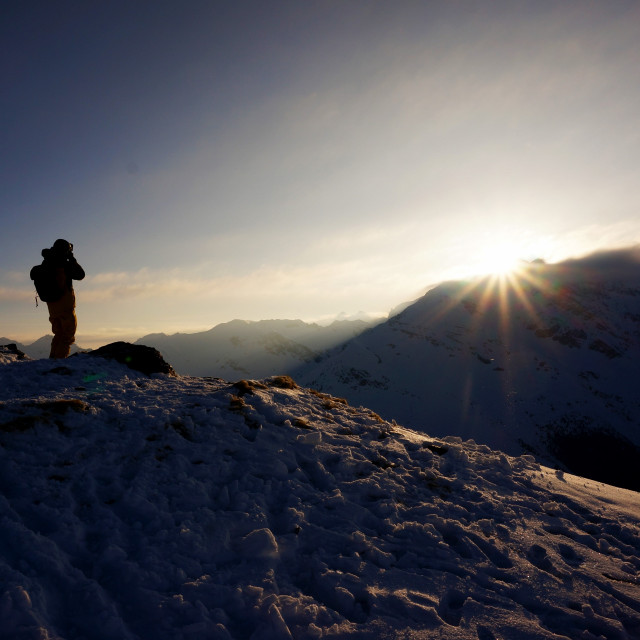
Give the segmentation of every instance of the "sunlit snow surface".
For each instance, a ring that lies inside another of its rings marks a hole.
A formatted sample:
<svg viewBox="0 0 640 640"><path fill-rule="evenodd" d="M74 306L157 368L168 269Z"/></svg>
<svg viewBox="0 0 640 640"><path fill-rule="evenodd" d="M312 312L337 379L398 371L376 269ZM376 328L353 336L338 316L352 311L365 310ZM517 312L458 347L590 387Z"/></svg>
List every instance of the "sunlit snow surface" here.
<svg viewBox="0 0 640 640"><path fill-rule="evenodd" d="M16 360L5 354L0 369L0 638L128 639L273 638L468 638L476 640L566 638L640 638L640 494L561 474L540 466L530 457L512 458L483 446L453 438L438 440L383 421L367 409L350 407L338 399L297 388L280 388L277 378L238 386L216 379L143 375L102 359L76 355L64 362Z"/></svg>

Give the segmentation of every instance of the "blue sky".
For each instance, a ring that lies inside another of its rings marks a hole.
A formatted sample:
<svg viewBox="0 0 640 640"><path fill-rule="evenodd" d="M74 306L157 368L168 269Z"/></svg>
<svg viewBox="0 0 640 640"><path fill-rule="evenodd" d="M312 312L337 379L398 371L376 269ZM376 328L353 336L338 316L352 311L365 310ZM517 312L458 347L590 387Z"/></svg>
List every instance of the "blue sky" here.
<svg viewBox="0 0 640 640"><path fill-rule="evenodd" d="M35 308L28 270L58 236L71 240L88 277L77 288L80 345L93 346L109 339L133 339L146 333L202 330L231 319L296 318L315 320L342 314L383 313L442 279L467 276L493 268L495 257L543 258L550 261L640 242L640 131L640 6L636 2L540 1L430 2L342 0L308 1L192 1L116 2L23 2L4 9L0 27L2 86L0 195L3 229L0 257L0 335L28 342L49 331L45 310Z"/></svg>

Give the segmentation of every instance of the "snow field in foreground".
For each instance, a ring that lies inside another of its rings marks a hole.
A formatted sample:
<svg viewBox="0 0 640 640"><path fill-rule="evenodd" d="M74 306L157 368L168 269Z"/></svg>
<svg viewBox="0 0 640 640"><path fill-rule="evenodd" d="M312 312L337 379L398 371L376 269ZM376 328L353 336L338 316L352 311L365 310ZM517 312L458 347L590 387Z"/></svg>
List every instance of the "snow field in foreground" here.
<svg viewBox="0 0 640 640"><path fill-rule="evenodd" d="M77 356L60 365L49 361L15 362L9 357L0 368L0 638L135 639L140 638L468 638L476 640L563 638L640 638L640 495L540 467L531 456L513 457L454 437L437 440L384 421L367 409L349 407L342 400L289 385L277 378L234 385L215 379L142 375L106 360Z"/></svg>

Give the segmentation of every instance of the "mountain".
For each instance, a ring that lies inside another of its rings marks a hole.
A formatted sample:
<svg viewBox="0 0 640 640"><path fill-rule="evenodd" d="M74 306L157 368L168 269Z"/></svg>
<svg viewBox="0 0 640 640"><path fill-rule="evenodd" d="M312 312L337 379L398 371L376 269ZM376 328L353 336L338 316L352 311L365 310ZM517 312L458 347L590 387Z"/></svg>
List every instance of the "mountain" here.
<svg viewBox="0 0 640 640"><path fill-rule="evenodd" d="M359 334L372 324L361 320L348 320L336 321L327 326L295 320L265 320L256 322L235 320L230 322L217 325L208 331L190 334L179 333L171 335L160 334L149 334L137 340L135 344L143 344L157 348L179 373L192 375L229 378L240 377L258 378L287 372L306 362L310 362L319 357L322 352Z"/></svg>
<svg viewBox="0 0 640 640"><path fill-rule="evenodd" d="M296 368L302 363L317 359L323 352L356 336L366 329L374 325L376 321L358 319L354 320L337 320L327 326L296 320L274 320L252 321L236 320L218 325L207 331L194 333L179 333L168 335L162 333L148 334L137 340L136 344L150 346L159 350L172 364L180 374L217 377L261 377L287 372ZM8 338L0 338L0 345L13 343L32 359L48 358L52 335L45 335L28 346ZM71 348L71 354L88 350L75 344Z"/></svg>
<svg viewBox="0 0 640 640"><path fill-rule="evenodd" d="M292 638L490 640L504 638L629 640L640 636L640 494L541 467L531 455L516 457L451 436L439 439L385 421L367 408L354 408L341 399L298 387L290 378L232 382L161 374L145 375L114 361L84 353L61 362L16 360L16 353L0 348L0 637L20 640L35 638L114 640L192 640L198 638L273 640Z"/></svg>
<svg viewBox="0 0 640 640"><path fill-rule="evenodd" d="M466 282L449 282L438 286L397 315L291 373L301 383L369 407L385 417L438 436L453 434L515 454L526 452L575 473L640 490L637 467L640 462L640 393L640 271L639 250L626 250L553 265L538 262L525 265L509 279L484 278Z"/></svg>

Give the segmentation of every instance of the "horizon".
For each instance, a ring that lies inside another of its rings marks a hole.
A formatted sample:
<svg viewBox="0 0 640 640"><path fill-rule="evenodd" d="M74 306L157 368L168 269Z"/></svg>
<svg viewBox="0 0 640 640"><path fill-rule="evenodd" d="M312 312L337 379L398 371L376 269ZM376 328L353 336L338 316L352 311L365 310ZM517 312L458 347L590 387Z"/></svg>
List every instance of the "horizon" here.
<svg viewBox="0 0 640 640"><path fill-rule="evenodd" d="M578 0L553 0L544 4L497 2L434 3L399 0L392 6L370 0L295 3L246 0L230 5L196 0L188 5L172 0L154 5L154 10L119 0L100 7L62 3L15 4L6 10L0 29L6 90L0 178L0 206L5 222L3 250L0 254L0 333L24 340L50 331L45 307L36 309L29 270L57 237L69 240L88 276L77 286L78 341L204 330L231 319L295 318L309 321L364 312L382 317L397 305L422 295L429 284L502 270L517 259L552 262L640 243L640 143L636 125L640 93L640 5L630 2L586 5Z"/></svg>
<svg viewBox="0 0 640 640"><path fill-rule="evenodd" d="M176 331L172 332L162 331L150 332L140 335L119 336L115 335L107 338L103 336L84 336L80 333L74 344L76 347L94 349L107 344L106 340L113 342L123 341L128 342L134 342L148 335L161 335L172 336L178 334L189 335L207 332L219 326L235 322L244 322L248 324L254 324L264 322L295 322L299 321L309 325L317 325L323 327L329 326L335 322L344 321L354 322L361 321L371 324L384 321L387 316L371 316L367 319L357 316L345 318L339 316L328 320L316 321L297 318L265 318L258 320L248 320L241 318L234 318L200 329ZM4 335L0 338L16 342L28 347L42 339L49 339L54 335L50 332L34 337L30 337L25 340L16 338L11 335Z"/></svg>
<svg viewBox="0 0 640 640"><path fill-rule="evenodd" d="M524 294L522 287L523 283L539 288L545 286L545 274L539 272L540 268L555 273L554 278L564 272L565 276L578 269L580 279L586 281L593 278L594 274L637 278L640 271L640 244L614 250L593 252L578 258L571 258L553 263L538 258L530 261L522 260L515 262L507 260L496 261L494 270L490 272L445 280L427 286L415 297L397 302L385 313L369 313L362 311L349 315L343 313L333 316L324 315L318 318L307 318L279 316L253 319L236 317L199 328L178 328L174 330L160 330L126 334L115 332L93 336L79 332L75 343L78 347L93 349L108 343L117 341L134 342L148 335L161 334L168 336L179 334L188 335L202 333L232 322L258 323L263 322L298 322L325 327L339 321L364 321L372 326L383 322L410 306L437 287L452 282L463 285L462 292L466 293L476 290L479 286L483 291L483 298L487 305L493 295L502 307L505 303L504 298L512 291L521 298ZM5 332L4 338L15 341L27 347L41 339L51 336L51 332L23 339ZM547 278L554 273L546 273Z"/></svg>

